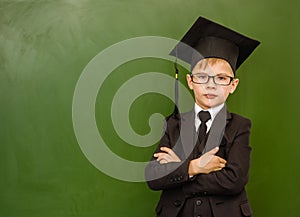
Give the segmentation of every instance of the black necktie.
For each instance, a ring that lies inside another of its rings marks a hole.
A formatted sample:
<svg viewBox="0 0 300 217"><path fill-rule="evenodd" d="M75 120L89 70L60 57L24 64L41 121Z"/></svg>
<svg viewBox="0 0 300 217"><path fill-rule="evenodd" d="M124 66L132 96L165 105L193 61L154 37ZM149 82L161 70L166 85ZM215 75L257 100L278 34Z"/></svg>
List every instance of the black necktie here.
<svg viewBox="0 0 300 217"><path fill-rule="evenodd" d="M201 123L198 130L198 140L200 144L201 144L201 143L204 139L206 135L207 127L206 122L211 119L211 116L209 112L207 111L203 111L203 110L198 113L199 118L201 121Z"/></svg>

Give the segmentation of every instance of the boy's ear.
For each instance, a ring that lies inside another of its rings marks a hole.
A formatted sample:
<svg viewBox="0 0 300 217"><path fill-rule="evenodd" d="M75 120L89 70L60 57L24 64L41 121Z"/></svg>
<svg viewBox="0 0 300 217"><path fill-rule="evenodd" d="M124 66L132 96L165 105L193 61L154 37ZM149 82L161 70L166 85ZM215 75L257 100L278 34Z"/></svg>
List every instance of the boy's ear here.
<svg viewBox="0 0 300 217"><path fill-rule="evenodd" d="M191 76L192 75L188 74L186 76L187 83L190 89L193 90L193 87L192 82L193 84L192 80Z"/></svg>
<svg viewBox="0 0 300 217"><path fill-rule="evenodd" d="M233 94L237 87L239 83L239 78L238 80L237 78L233 80L231 86L231 90L229 91L231 95L232 94Z"/></svg>

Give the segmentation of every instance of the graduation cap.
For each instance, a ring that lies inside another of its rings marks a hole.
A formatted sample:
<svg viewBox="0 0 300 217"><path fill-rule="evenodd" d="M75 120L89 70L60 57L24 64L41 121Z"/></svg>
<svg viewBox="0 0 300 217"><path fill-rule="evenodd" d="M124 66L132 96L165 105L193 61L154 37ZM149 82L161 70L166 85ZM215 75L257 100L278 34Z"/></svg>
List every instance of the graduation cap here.
<svg viewBox="0 0 300 217"><path fill-rule="evenodd" d="M249 56L260 43L259 41L250 38L205 18L199 17L189 30L171 52L170 55L174 56L176 57L175 66L175 73L176 77L175 86L175 108L174 113L178 113L178 80L177 57L191 65L191 71L199 60L207 58L220 58L226 60L230 65L234 73L239 67Z"/></svg>

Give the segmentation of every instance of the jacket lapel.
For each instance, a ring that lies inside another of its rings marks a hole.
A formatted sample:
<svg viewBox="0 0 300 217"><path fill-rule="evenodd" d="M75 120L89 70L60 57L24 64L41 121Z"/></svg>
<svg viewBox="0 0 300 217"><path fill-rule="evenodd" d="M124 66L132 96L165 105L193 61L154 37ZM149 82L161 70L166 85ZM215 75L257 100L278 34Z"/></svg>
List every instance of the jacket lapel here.
<svg viewBox="0 0 300 217"><path fill-rule="evenodd" d="M224 137L225 141L229 141L230 137L232 137L230 132L228 132L228 128L229 130L228 126L226 129L225 127ZM232 118L232 117L231 113L227 110L227 114L226 123L227 126L230 122Z"/></svg>
<svg viewBox="0 0 300 217"><path fill-rule="evenodd" d="M191 155L194 149L197 142L197 135L195 127L195 118L194 109L192 111L185 113L180 116L180 121L179 128L180 136L177 145L180 144L184 152L186 158ZM230 136L225 130L226 125L229 123L231 118L232 118L231 113L228 112L226 104L224 106L217 115L214 120L211 127L210 131L206 140L206 144L205 149L202 154L220 145L223 137L227 141Z"/></svg>
<svg viewBox="0 0 300 217"><path fill-rule="evenodd" d="M191 154L195 146L197 140L197 136L195 132L195 119L194 110L191 111L187 113L185 113L181 116L180 133L180 141L182 145L183 150L186 158Z"/></svg>
<svg viewBox="0 0 300 217"><path fill-rule="evenodd" d="M203 150L202 154L211 150L216 147L218 147L220 146L225 132L225 128L231 116L227 109L226 104L224 106L218 113L214 119L214 120L210 129L210 131L207 138L206 143L205 149Z"/></svg>

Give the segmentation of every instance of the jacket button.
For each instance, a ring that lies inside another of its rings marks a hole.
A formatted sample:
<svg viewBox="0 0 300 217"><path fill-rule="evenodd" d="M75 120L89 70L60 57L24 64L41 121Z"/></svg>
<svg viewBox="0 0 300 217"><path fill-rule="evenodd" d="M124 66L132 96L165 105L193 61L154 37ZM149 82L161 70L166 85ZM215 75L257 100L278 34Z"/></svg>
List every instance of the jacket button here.
<svg viewBox="0 0 300 217"><path fill-rule="evenodd" d="M197 200L196 203L197 206L199 206L203 203L202 202L201 200Z"/></svg>
<svg viewBox="0 0 300 217"><path fill-rule="evenodd" d="M178 207L181 206L181 201L179 200L177 200L173 202L174 206Z"/></svg>

